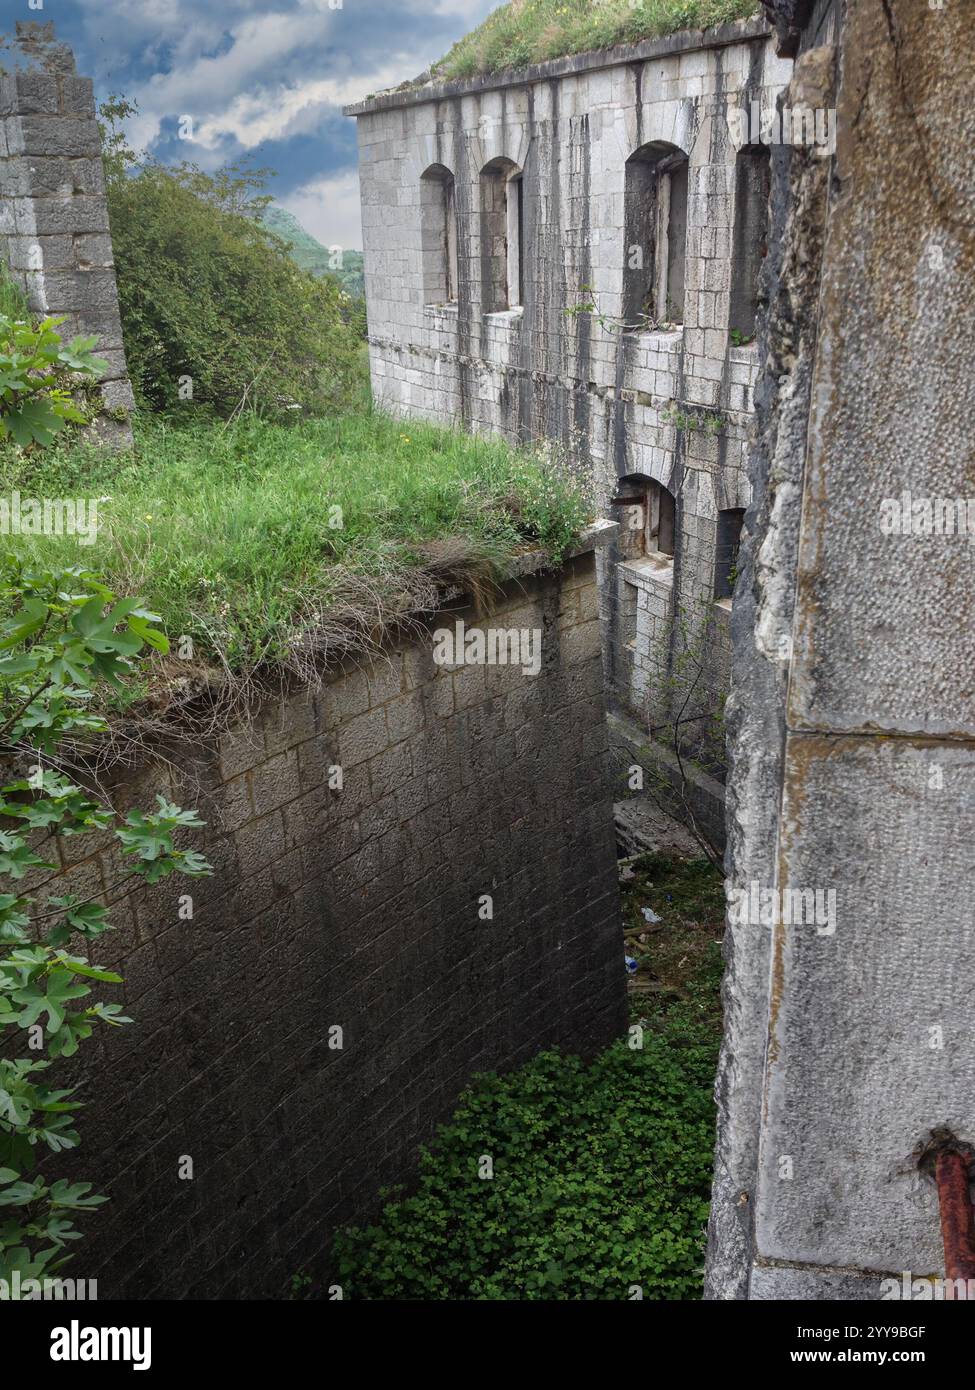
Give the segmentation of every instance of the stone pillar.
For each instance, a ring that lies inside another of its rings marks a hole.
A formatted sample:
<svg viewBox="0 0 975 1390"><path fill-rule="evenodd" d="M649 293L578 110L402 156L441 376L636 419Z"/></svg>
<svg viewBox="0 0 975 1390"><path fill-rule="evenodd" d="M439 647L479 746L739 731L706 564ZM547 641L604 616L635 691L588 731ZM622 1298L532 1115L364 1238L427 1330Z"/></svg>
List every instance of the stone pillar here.
<svg viewBox="0 0 975 1390"><path fill-rule="evenodd" d="M790 169L773 171L774 227L765 286L770 307L760 329L759 433L751 464L754 494L735 609L728 810L730 888L736 910L727 933L726 1036L718 1082L719 1133L708 1264L709 1298L870 1299L899 1296L903 1276L943 1275L937 1195L919 1160L936 1133L975 1145L975 1050L971 984L975 970L975 630L971 621L975 503L972 360L975 355L975 202L970 168L975 121L975 11L921 0L850 0L835 8L818 0L766 0L797 63L785 105L837 108L837 150L793 149ZM951 532L926 524L925 503L965 501ZM808 915L785 921L786 893L824 894ZM737 896L755 887L758 911Z"/></svg>
<svg viewBox="0 0 975 1390"><path fill-rule="evenodd" d="M13 279L22 285L34 312L67 317L61 334L97 334L96 352L110 364L100 389L107 413L95 425L100 435L115 442L132 442L127 415L134 403L125 361L100 146L91 80L77 76L71 49L55 41L53 24L17 23L13 54L15 70L0 77L0 254L6 261Z"/></svg>

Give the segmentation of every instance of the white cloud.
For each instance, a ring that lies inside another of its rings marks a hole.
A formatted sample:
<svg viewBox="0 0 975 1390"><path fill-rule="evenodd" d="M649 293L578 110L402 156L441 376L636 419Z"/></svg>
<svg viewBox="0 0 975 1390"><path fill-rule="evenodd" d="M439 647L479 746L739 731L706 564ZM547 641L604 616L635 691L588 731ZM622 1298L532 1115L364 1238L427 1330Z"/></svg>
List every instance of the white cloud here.
<svg viewBox="0 0 975 1390"><path fill-rule="evenodd" d="M342 174L313 180L280 199L281 204L294 214L309 233L326 246L339 246L345 249L361 249L362 245L358 173L353 169Z"/></svg>
<svg viewBox="0 0 975 1390"><path fill-rule="evenodd" d="M198 129L198 140L210 149L229 134L247 149L265 142L313 132L327 110L337 111L343 106L360 100L369 94L397 84L403 80L402 73L409 70L410 59L399 55L383 69L364 75L309 80L288 86L268 87L237 96L224 111L210 114Z"/></svg>
<svg viewBox="0 0 975 1390"><path fill-rule="evenodd" d="M326 0L302 0L292 12L276 11L243 17L229 28L229 44L215 54L174 62L168 71L156 73L135 92L141 114L130 126L130 138L138 147L148 147L158 137L163 121L189 115L193 117L201 131L218 112L246 99L239 95L245 88L252 88L269 69L323 44L336 12L328 10ZM213 43L203 44L203 33L192 25L196 54ZM159 0L168 13L169 0Z"/></svg>
<svg viewBox="0 0 975 1390"><path fill-rule="evenodd" d="M491 12L502 4L504 0L420 0L425 13L431 13L448 18L456 17L463 20L467 29L474 28Z"/></svg>

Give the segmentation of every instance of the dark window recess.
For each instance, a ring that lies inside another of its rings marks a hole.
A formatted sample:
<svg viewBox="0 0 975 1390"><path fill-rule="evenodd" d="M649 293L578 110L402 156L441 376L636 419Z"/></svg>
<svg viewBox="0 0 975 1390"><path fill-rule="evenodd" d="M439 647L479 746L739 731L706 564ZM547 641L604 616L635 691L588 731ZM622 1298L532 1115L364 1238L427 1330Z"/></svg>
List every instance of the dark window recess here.
<svg viewBox="0 0 975 1390"><path fill-rule="evenodd" d="M770 154L768 146L745 146L738 153L736 167L735 219L732 254L732 280L730 302L730 330L749 340L754 337L759 297L759 273L767 252L768 234L768 212L770 188Z"/></svg>
<svg viewBox="0 0 975 1390"><path fill-rule="evenodd" d="M745 514L744 509L727 509L719 512L717 530L715 594L716 599L731 599L737 570L741 533Z"/></svg>
<svg viewBox="0 0 975 1390"><path fill-rule="evenodd" d="M420 189L421 251L422 264L423 300L424 304L441 304L455 302L458 296L457 236L454 177L444 166L437 164L429 167L421 177Z"/></svg>
<svg viewBox="0 0 975 1390"><path fill-rule="evenodd" d="M517 203L516 215L517 237L517 281L518 305L524 305L525 301L524 287L525 283L525 263L524 248L525 244L524 229L524 186L523 179L519 176L516 181Z"/></svg>
<svg viewBox="0 0 975 1390"><path fill-rule="evenodd" d="M522 241L523 235L522 183L518 167L507 158L499 157L487 163L481 173L480 234L483 275L482 292L482 313L495 312L518 306L522 301L523 269Z"/></svg>
<svg viewBox="0 0 975 1390"><path fill-rule="evenodd" d="M446 265L446 297L448 302L455 302L458 298L458 265L457 232L454 179L450 178L444 188L444 203L445 217L444 242Z"/></svg>
<svg viewBox="0 0 975 1390"><path fill-rule="evenodd" d="M650 516L650 525L656 524L656 531L651 529L648 534L648 538L651 543L650 548L669 556L673 556L675 551L675 499L668 490L659 485L654 485L654 494L650 501L656 505L651 507L651 513L656 510L656 517Z"/></svg>
<svg viewBox="0 0 975 1390"><path fill-rule="evenodd" d="M632 475L620 480L618 490L612 501L615 517L620 523L619 549L622 559L634 559L650 554L673 555L675 546L675 500L672 494L658 482L641 475Z"/></svg>
<svg viewBox="0 0 975 1390"><path fill-rule="evenodd" d="M645 330L662 321L683 323L688 181L687 155L670 145L657 142L642 146L627 161L625 168L624 213L624 320L631 331Z"/></svg>

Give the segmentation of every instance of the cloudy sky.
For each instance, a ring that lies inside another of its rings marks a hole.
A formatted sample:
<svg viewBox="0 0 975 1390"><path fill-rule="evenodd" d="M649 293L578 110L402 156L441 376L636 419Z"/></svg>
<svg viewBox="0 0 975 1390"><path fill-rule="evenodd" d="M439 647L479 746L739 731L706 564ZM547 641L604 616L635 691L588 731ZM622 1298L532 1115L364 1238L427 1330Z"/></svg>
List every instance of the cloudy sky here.
<svg viewBox="0 0 975 1390"><path fill-rule="evenodd" d="M140 115L129 127L130 143L165 160L190 159L210 170L245 153L278 171L270 190L324 244L360 249L355 122L341 115L343 105L417 75L493 9L500 0L43 0L43 8L29 9L27 0L18 0L18 18L54 21L59 37L74 46L79 72L94 77L97 100L116 92L137 103ZM178 138L181 119L192 117L193 141Z"/></svg>

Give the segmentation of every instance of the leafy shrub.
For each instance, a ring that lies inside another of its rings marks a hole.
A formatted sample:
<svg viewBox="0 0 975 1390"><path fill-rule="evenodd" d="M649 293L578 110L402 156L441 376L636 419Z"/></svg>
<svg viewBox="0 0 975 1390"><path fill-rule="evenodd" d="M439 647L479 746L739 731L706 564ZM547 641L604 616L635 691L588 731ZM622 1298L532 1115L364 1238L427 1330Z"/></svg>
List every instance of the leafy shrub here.
<svg viewBox="0 0 975 1390"><path fill-rule="evenodd" d="M692 1027L690 1031L644 1035L642 1051L618 1042L587 1066L578 1058L547 1051L508 1075L480 1075L462 1096L456 1113L421 1157L417 1191L387 1203L377 1226L339 1231L334 1243L335 1277L350 1298L426 1300L606 1300L635 1298L637 1285L646 1299L698 1298L712 1168L713 1104L711 1097L717 1041L709 1031ZM493 1178L478 1177L479 1163L486 1154L493 1160Z"/></svg>
<svg viewBox="0 0 975 1390"><path fill-rule="evenodd" d="M107 363L93 355L96 337L76 337L69 344L63 341L57 331L65 318L46 318L36 326L25 320L0 315L0 439L12 438L17 445L24 447L34 444L47 445L68 422L86 424L90 416L77 404L76 395L79 387L103 374Z"/></svg>
<svg viewBox="0 0 975 1390"><path fill-rule="evenodd" d="M367 337L368 329L366 300L364 296L353 296L343 293L340 298L340 310L343 320L357 339L364 341Z"/></svg>
<svg viewBox="0 0 975 1390"><path fill-rule="evenodd" d="M151 884L174 872L198 877L211 871L198 853L173 846L176 829L202 825L196 816L159 798L156 812L131 811L122 819L52 767L63 739L104 731L104 722L87 707L96 683L121 684L144 648L167 649L156 617L131 598L118 603L92 573L78 569L29 569L10 558L0 574L0 713L0 768L6 769L0 794L0 873L9 891L0 892L0 1028L9 1038L26 1036L27 1056L0 1056L0 1276L13 1297L36 1297L32 1281L52 1277L67 1262L67 1243L81 1239L71 1215L97 1207L108 1198L91 1192L91 1184L52 1180L40 1169L39 1154L77 1147L75 1086L51 1088L46 1075L53 1062L72 1057L98 1024L118 1026L132 1022L117 1003L88 1002L93 982L121 984L121 977L90 962L81 943L94 942L111 928L108 909L97 900L68 895L37 898L28 887L32 877L57 870L56 839L112 830L130 864L125 879L140 878ZM111 901L122 884L117 882L104 894Z"/></svg>
<svg viewBox="0 0 975 1390"><path fill-rule="evenodd" d="M172 167L136 159L126 147L118 125L135 108L115 98L102 107L107 188L125 346L130 375L138 401L156 411L200 405L225 418L244 405L282 418L299 409L319 415L351 403L363 374L359 344L341 315L341 292L334 281L304 273L288 255L285 244L263 225L259 215L269 200L260 193L267 171L229 168L211 176L190 164Z"/></svg>

